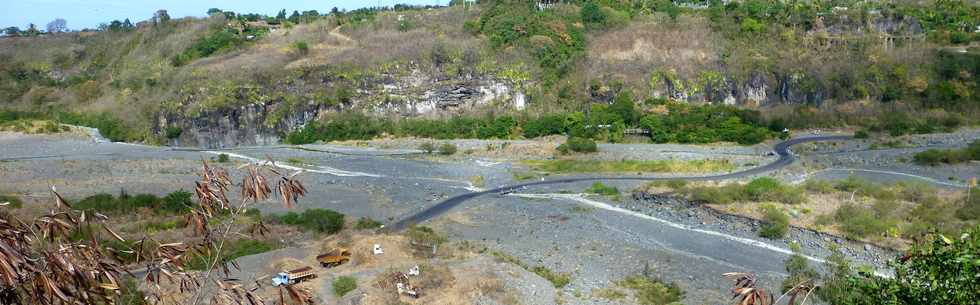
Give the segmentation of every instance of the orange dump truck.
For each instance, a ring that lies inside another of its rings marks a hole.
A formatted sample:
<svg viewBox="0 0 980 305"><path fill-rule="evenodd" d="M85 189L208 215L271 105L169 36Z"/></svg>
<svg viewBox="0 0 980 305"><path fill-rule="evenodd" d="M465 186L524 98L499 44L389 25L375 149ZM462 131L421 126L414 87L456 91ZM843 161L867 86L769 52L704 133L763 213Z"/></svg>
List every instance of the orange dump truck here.
<svg viewBox="0 0 980 305"><path fill-rule="evenodd" d="M327 268L341 265L349 261L351 257L351 254L348 249L344 248L339 248L331 250L330 252L316 256L316 259L322 266Z"/></svg>

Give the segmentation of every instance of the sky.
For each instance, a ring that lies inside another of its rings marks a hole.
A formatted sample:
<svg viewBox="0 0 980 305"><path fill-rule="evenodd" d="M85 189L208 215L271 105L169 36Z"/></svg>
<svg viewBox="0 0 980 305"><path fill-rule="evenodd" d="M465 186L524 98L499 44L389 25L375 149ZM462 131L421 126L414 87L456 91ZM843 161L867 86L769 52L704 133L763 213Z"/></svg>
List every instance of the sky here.
<svg viewBox="0 0 980 305"><path fill-rule="evenodd" d="M290 12L294 11L315 10L321 13L329 12L331 8L352 9L382 5L391 6L397 3L433 5L446 5L450 0L336 0L328 1L276 0L176 0L165 1L131 0L13 0L6 2L0 10L0 28L15 26L25 29L31 23L36 24L39 29L43 29L47 23L57 18L65 18L69 29L78 30L85 28L96 28L101 23L107 23L113 19L123 20L128 17L133 23L150 18L157 9L166 9L172 18L191 16L204 17L208 8L216 8L243 13L259 13L273 16L283 8Z"/></svg>

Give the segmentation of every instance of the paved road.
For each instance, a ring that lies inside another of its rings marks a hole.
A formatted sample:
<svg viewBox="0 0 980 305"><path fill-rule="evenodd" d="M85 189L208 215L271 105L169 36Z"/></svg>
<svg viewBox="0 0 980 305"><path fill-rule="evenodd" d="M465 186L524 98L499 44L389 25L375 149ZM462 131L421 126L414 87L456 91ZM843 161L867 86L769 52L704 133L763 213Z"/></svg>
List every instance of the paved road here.
<svg viewBox="0 0 980 305"><path fill-rule="evenodd" d="M816 136L795 138L778 143L774 147L774 151L779 157L775 162L741 171L726 174L703 176L673 177L653 177L649 176L639 177L582 177L548 180L531 182L509 185L483 191L467 193L452 197L416 213L408 216L388 226L388 230L398 231L406 228L410 225L420 223L441 215L464 202L483 195L509 193L526 187L570 183L586 181L625 181L687 180L692 181L708 181L732 179L746 177L776 170L784 167L794 162L796 158L789 149L791 146L807 142L847 140L853 137L849 135L842 135L838 136Z"/></svg>

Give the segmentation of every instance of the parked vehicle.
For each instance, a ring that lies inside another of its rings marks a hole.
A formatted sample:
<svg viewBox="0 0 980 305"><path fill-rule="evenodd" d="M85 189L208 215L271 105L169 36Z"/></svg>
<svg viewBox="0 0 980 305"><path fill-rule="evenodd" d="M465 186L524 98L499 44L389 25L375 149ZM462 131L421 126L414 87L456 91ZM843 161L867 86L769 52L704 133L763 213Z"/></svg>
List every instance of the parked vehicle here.
<svg viewBox="0 0 980 305"><path fill-rule="evenodd" d="M307 266L286 272L279 272L276 276L272 278L272 282L273 286L290 285L303 281L311 279L317 277L312 267Z"/></svg>
<svg viewBox="0 0 980 305"><path fill-rule="evenodd" d="M344 248L337 248L325 253L317 256L316 259L322 267L328 268L338 266L348 262L351 258L351 254L348 249Z"/></svg>

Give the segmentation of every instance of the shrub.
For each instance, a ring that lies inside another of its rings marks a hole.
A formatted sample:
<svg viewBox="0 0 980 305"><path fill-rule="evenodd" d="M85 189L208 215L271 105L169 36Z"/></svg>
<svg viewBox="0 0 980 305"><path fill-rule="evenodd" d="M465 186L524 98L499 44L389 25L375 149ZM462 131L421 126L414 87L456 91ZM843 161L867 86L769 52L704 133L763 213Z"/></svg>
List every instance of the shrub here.
<svg viewBox="0 0 980 305"><path fill-rule="evenodd" d="M958 209L956 213L957 217L964 220L980 220L980 188L974 187L968 192L968 196L964 198L964 202L963 206Z"/></svg>
<svg viewBox="0 0 980 305"><path fill-rule="evenodd" d="M607 17L599 5L591 1L584 4L581 9L580 12L582 22L589 26L597 26L601 27L605 22Z"/></svg>
<svg viewBox="0 0 980 305"><path fill-rule="evenodd" d="M162 200L160 207L163 210L175 213L182 213L187 212L194 206L194 202L192 200L192 194L189 192L180 190L171 193L166 196Z"/></svg>
<svg viewBox="0 0 980 305"><path fill-rule="evenodd" d="M0 203L4 203L6 202L10 204L6 206L6 207L14 209L21 208L23 204L20 198L14 196L4 195L0 195Z"/></svg>
<svg viewBox="0 0 980 305"><path fill-rule="evenodd" d="M427 154L431 154L432 152L436 150L435 144L431 142L426 142L419 145L419 149L427 153Z"/></svg>
<svg viewBox="0 0 980 305"><path fill-rule="evenodd" d="M225 153L220 153L217 158L217 162L221 163L225 163L230 162L230 160L229 155Z"/></svg>
<svg viewBox="0 0 980 305"><path fill-rule="evenodd" d="M569 137L566 142L558 147L558 151L566 154L570 152L591 153L597 151L597 147L596 143L592 139L577 137Z"/></svg>
<svg viewBox="0 0 980 305"><path fill-rule="evenodd" d="M931 149L920 152L914 155L913 159L917 164L933 166L938 165L941 163L954 164L965 162L972 160L980 160L980 140L975 140L966 147L961 149L946 149L948 150Z"/></svg>
<svg viewBox="0 0 980 305"><path fill-rule="evenodd" d="M332 287L334 292L336 296L341 297L345 295L349 292L355 290L357 287L357 282L355 278L350 276L341 276L332 282Z"/></svg>
<svg viewBox="0 0 980 305"><path fill-rule="evenodd" d="M279 216L273 216L272 218L284 224L298 226L304 229L321 233L332 234L336 233L343 229L344 225L344 215L335 211L327 209L308 209L298 214L294 212L290 212Z"/></svg>
<svg viewBox="0 0 980 305"><path fill-rule="evenodd" d="M446 237L438 233L431 228L424 226L413 226L409 228L408 233L409 240L414 243L426 245L438 245L444 243L448 239Z"/></svg>
<svg viewBox="0 0 980 305"><path fill-rule="evenodd" d="M618 283L621 286L633 290L638 303L644 305L662 305L673 304L680 301L684 297L684 292L675 283L667 284L661 281L644 276L630 276Z"/></svg>
<svg viewBox="0 0 980 305"><path fill-rule="evenodd" d="M298 55L303 56L307 55L309 52L309 48L308 44L304 41L297 41L292 44L293 49L295 49Z"/></svg>
<svg viewBox="0 0 980 305"><path fill-rule="evenodd" d="M742 199L742 197L739 186L731 185L718 187L696 187L684 190L689 195L693 201L703 202L711 204L728 204Z"/></svg>
<svg viewBox="0 0 980 305"><path fill-rule="evenodd" d="M164 133L166 138L169 139L174 139L178 138L182 135L183 131L180 127L174 126L168 126L170 127L165 128Z"/></svg>
<svg viewBox="0 0 980 305"><path fill-rule="evenodd" d="M226 242L225 243L219 263L233 260L245 256L263 253L274 250L278 247L267 242L246 238L242 238L234 241ZM206 269L215 257L210 255L192 254L191 258L186 261L185 268L191 270L202 270Z"/></svg>
<svg viewBox="0 0 980 305"><path fill-rule="evenodd" d="M530 269L530 271L538 275L552 283L555 288L562 288L569 284L572 279L570 274L557 272L551 270L543 266L535 266Z"/></svg>
<svg viewBox="0 0 980 305"><path fill-rule="evenodd" d="M444 155L452 155L456 153L457 151L457 146L451 143L444 143L439 146L438 150L439 154Z"/></svg>
<svg viewBox="0 0 980 305"><path fill-rule="evenodd" d="M856 238L861 238L869 236L875 236L884 234L890 228L895 226L894 220L886 215L879 214L883 208L869 210L853 204L844 204L837 209L834 214L834 218L846 235Z"/></svg>
<svg viewBox="0 0 980 305"><path fill-rule="evenodd" d="M753 180L744 187L744 191L750 200L759 201L773 201L791 204L801 203L804 198L802 191L795 187L783 185L780 181L769 177L761 177Z"/></svg>
<svg viewBox="0 0 980 305"><path fill-rule="evenodd" d="M600 182L595 182L590 188L586 190L587 193L591 193L596 194L607 196L615 196L620 194L620 191L616 187L612 186L607 186Z"/></svg>
<svg viewBox="0 0 980 305"><path fill-rule="evenodd" d="M860 139L864 139L869 138L870 135L869 134L866 130L859 130L854 133L854 138Z"/></svg>
<svg viewBox="0 0 980 305"><path fill-rule="evenodd" d="M789 225L789 216L784 213L776 207L768 206L763 207L764 217L764 222L760 228L759 234L763 237L773 239L784 237L788 231Z"/></svg>
<svg viewBox="0 0 980 305"><path fill-rule="evenodd" d="M804 188L806 191L823 194L830 193L834 191L834 185L829 181L823 180L809 179L804 184Z"/></svg>
<svg viewBox="0 0 980 305"><path fill-rule="evenodd" d="M354 226L355 229L360 230L378 229L383 225L382 223L373 219L366 217L360 217L356 222Z"/></svg>

